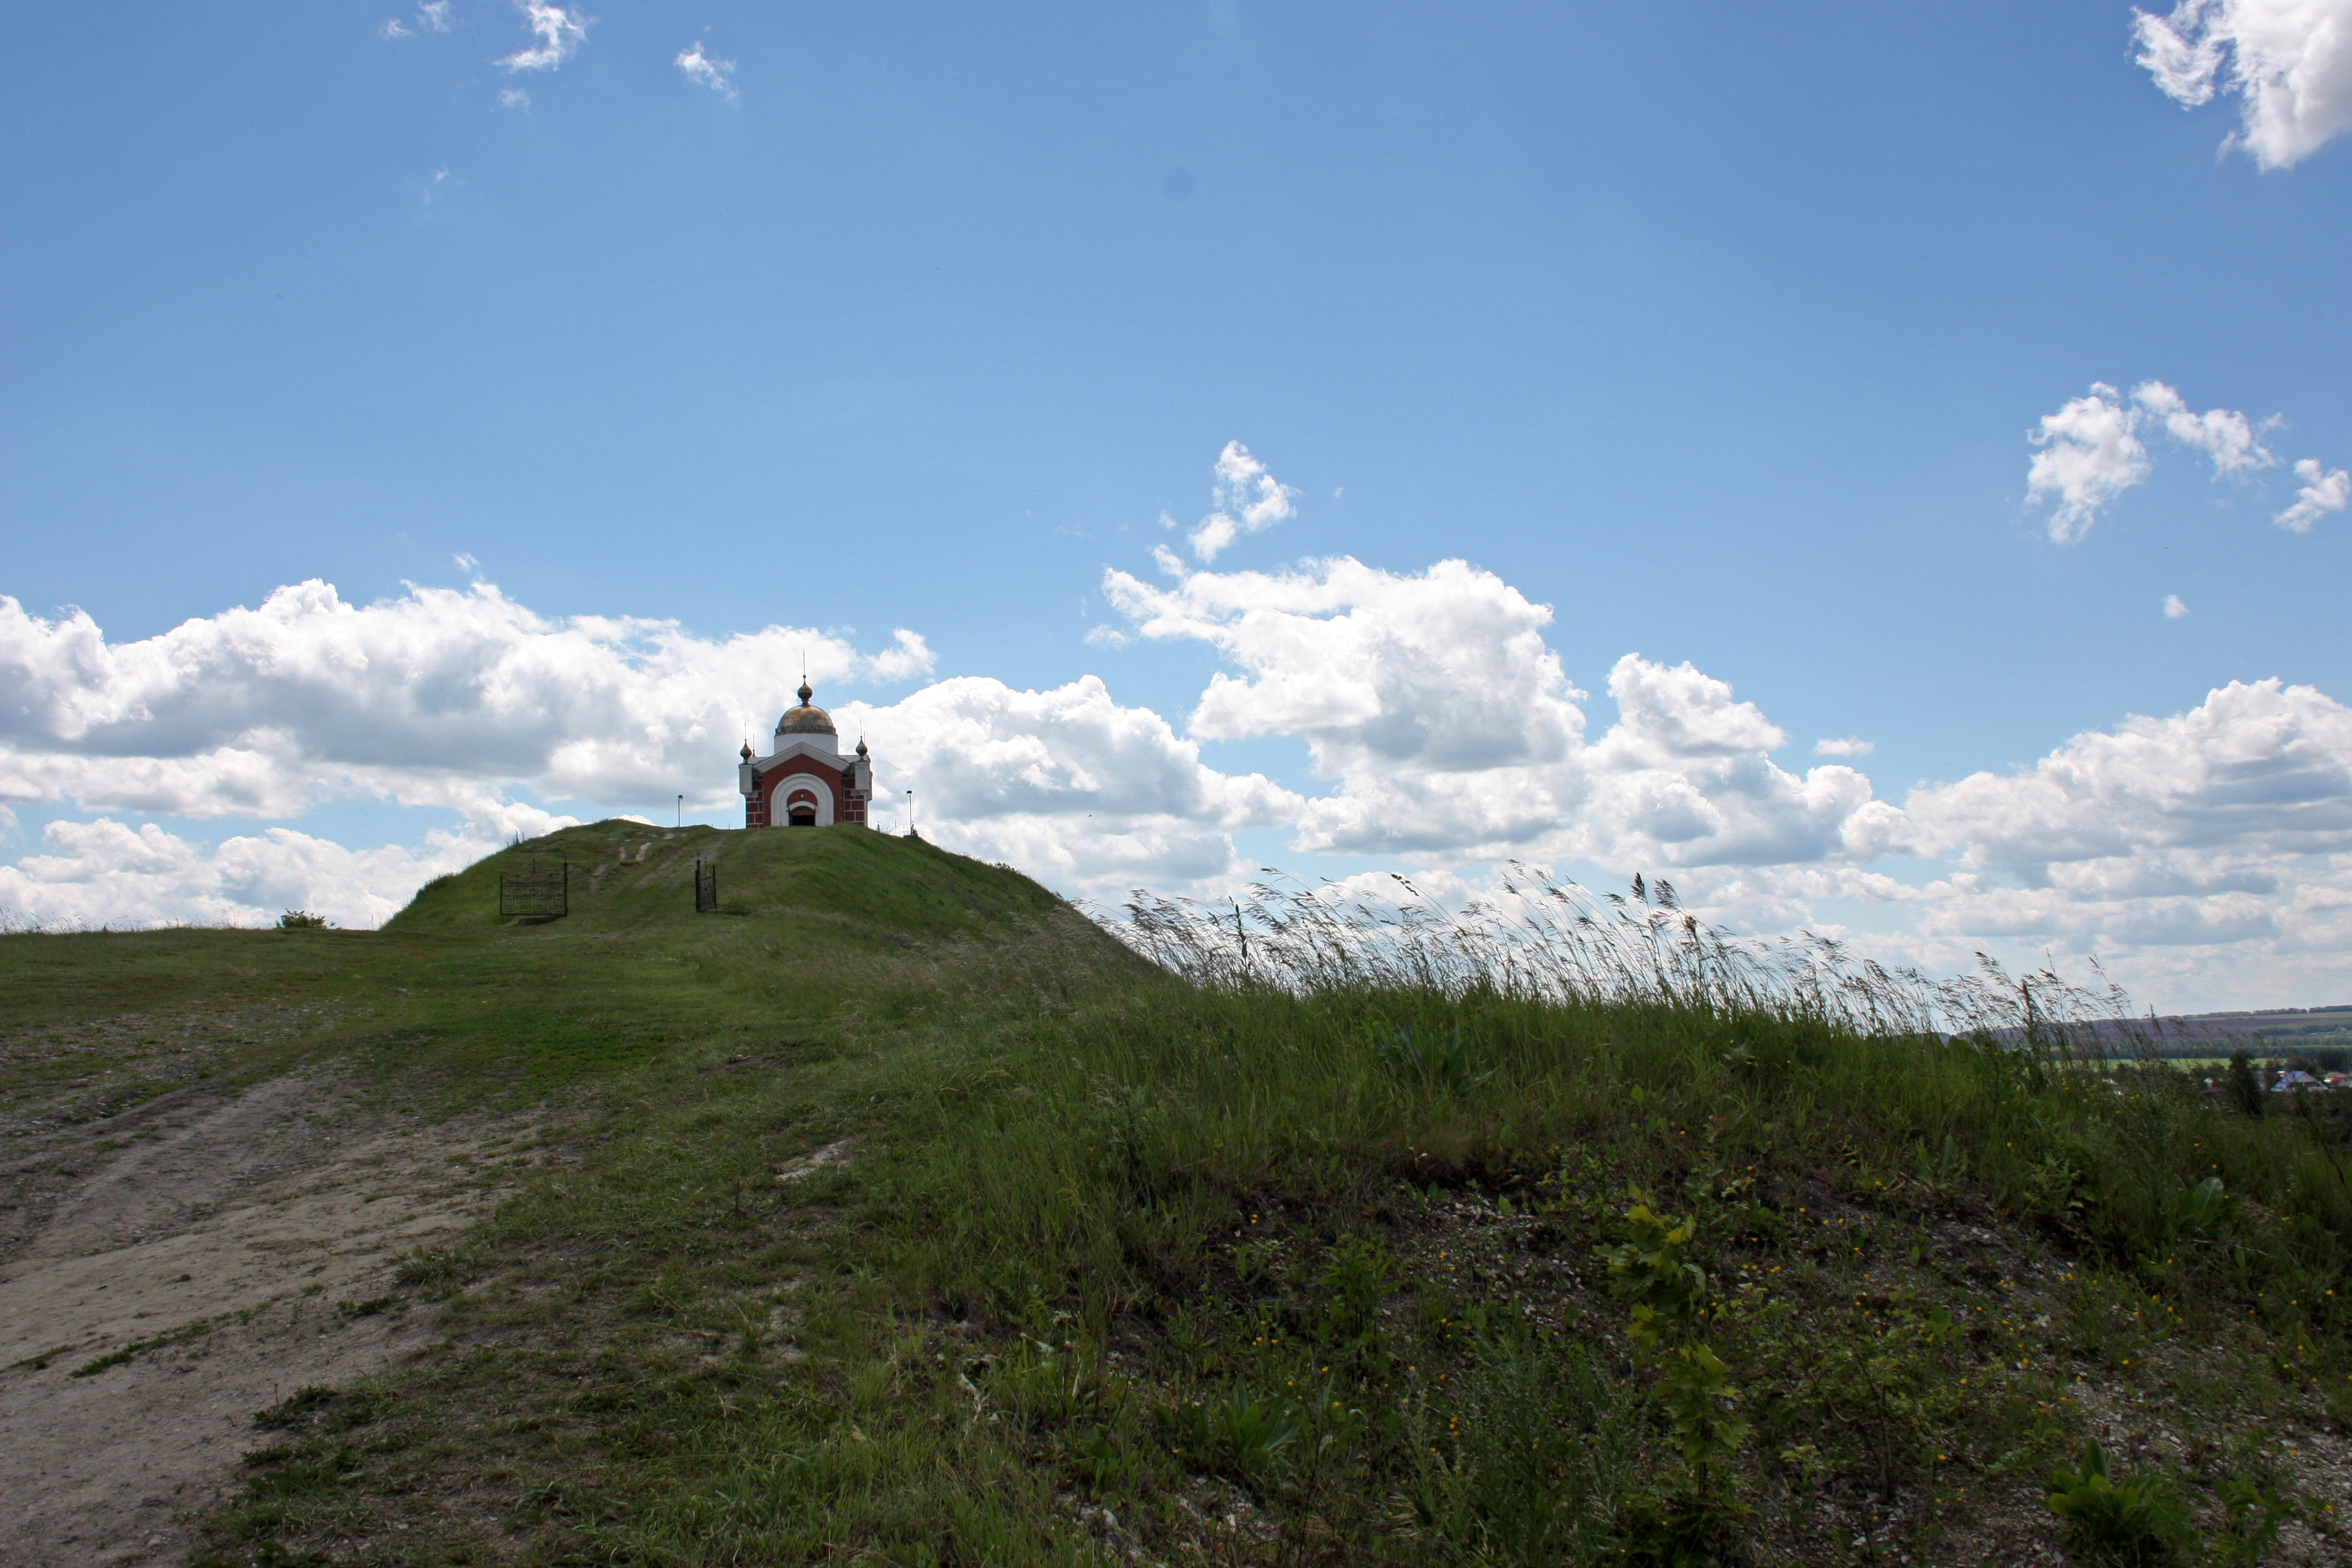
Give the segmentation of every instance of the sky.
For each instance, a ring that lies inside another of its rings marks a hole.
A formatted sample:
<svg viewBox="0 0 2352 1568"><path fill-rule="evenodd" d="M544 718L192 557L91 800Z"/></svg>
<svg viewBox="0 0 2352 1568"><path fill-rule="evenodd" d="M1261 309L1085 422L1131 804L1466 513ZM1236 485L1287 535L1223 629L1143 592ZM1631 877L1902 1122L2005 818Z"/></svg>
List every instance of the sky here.
<svg viewBox="0 0 2352 1568"><path fill-rule="evenodd" d="M1664 875L1703 917L1740 933L1826 932L1874 957L1949 973L1978 955L2107 974L2165 1011L2352 1002L2352 0L1917 6L624 5L620 0L224 4L197 7L0 6L0 918L16 925L263 924L297 907L363 927L512 836L614 815L740 826L735 751L764 742L804 669L844 731L872 745L886 826L925 836L1104 904L1136 888L1208 898L1264 872L1472 897L1515 860L1601 889Z"/></svg>

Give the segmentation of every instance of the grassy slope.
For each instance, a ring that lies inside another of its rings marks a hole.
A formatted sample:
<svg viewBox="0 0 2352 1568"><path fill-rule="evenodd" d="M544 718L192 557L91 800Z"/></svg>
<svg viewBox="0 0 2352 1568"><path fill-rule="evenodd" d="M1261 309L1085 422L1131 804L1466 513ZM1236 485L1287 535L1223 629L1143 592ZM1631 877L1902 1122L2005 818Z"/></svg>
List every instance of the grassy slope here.
<svg viewBox="0 0 2352 1568"><path fill-rule="evenodd" d="M215 1560L373 1562L1085 1561L1137 1548L1158 1561L1614 1562L1609 1542L1684 1534L1761 1561L2016 1561L2053 1538L2038 1480L2089 1431L2174 1479L2214 1552L2228 1547L2230 1484L2316 1491L2352 1377L2337 1309L2352 1214L2329 1128L2221 1115L2158 1080L2036 1068L1959 1044L1862 1039L1805 1024L1656 1006L1555 1007L1390 991L1294 1000L1193 990L1149 974L1025 880L903 840L866 834L675 834L605 823L525 848L607 868L564 922L500 927L490 864L430 889L381 935L237 933L8 939L0 1000L16 1020L271 997L347 1020L323 1045L467 1096L571 1093L570 1154L456 1254L417 1258L404 1275L409 1311L436 1314L443 1347L388 1381L289 1402L256 1458L252 1498L215 1522ZM1632 1348L1595 1249L1622 1240L1629 1185L1698 1222L1694 1255L1715 1283L1701 1334L1726 1363L1753 1431L1699 1486L1665 1441L1656 1360ZM691 860L715 852L733 918L690 914ZM2200 1207L2184 1183L2210 1173L2226 1191Z"/></svg>

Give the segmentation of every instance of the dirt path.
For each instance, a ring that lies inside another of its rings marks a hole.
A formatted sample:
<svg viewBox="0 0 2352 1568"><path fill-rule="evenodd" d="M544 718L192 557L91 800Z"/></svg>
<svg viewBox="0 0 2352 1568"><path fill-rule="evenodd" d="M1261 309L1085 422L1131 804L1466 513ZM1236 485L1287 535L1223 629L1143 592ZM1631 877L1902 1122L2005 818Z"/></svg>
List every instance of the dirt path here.
<svg viewBox="0 0 2352 1568"><path fill-rule="evenodd" d="M15 1131L5 1147L9 1187L29 1199L0 1268L0 1565L171 1562L189 1554L196 1521L238 1484L239 1455L267 1441L253 1415L306 1385L339 1383L387 1367L428 1339L423 1314L383 1304L400 1255L447 1241L501 1195L507 1166L482 1158L530 1129L520 1119L468 1118L431 1126L370 1106L329 1079L285 1077L239 1091L200 1082L96 1121Z"/></svg>

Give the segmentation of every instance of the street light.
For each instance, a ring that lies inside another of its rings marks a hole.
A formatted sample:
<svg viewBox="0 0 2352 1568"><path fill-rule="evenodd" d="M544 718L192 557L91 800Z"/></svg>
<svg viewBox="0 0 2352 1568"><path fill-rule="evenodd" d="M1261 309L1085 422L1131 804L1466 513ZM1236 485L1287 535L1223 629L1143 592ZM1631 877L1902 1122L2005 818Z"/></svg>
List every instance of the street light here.
<svg viewBox="0 0 2352 1568"><path fill-rule="evenodd" d="M908 836L917 837L920 837L916 829L915 813L914 790L910 788L906 791L909 805L909 812Z"/></svg>
<svg viewBox="0 0 2352 1568"><path fill-rule="evenodd" d="M682 818L683 798L682 793L677 795L677 826L682 830Z"/></svg>

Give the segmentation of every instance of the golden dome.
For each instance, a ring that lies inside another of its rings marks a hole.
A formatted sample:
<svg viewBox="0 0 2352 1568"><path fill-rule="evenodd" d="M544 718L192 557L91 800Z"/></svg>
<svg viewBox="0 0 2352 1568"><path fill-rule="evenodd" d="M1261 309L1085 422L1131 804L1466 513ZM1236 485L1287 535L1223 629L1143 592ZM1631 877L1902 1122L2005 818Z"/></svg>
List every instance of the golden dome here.
<svg viewBox="0 0 2352 1568"><path fill-rule="evenodd" d="M777 734L796 733L812 733L836 734L835 727L827 711L810 704L814 690L804 679L797 691L800 704L786 710L780 719L776 731Z"/></svg>

